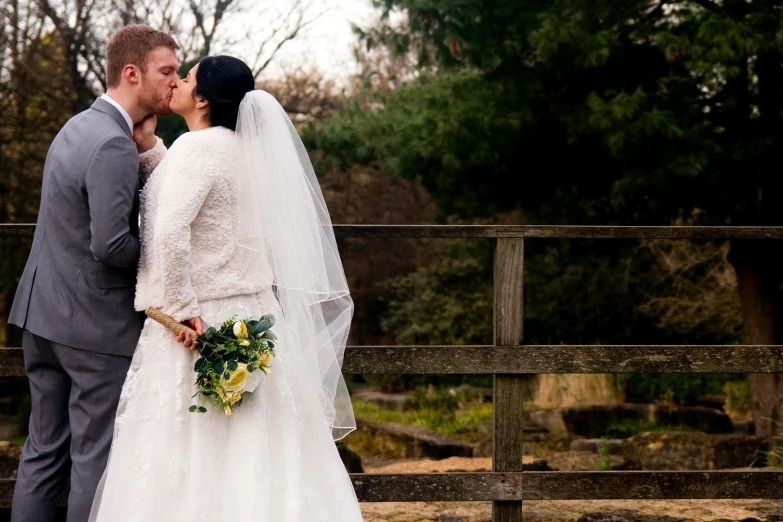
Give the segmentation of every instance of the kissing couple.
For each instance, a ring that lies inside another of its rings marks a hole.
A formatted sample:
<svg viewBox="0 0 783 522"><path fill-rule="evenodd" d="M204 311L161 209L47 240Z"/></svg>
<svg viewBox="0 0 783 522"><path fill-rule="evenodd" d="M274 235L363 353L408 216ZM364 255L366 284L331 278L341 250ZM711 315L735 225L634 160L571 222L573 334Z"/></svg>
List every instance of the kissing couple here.
<svg viewBox="0 0 783 522"><path fill-rule="evenodd" d="M238 522L361 522L358 500L334 443L356 427L341 368L353 307L328 211L305 148L282 106L267 92L255 89L255 78L246 63L229 56L205 57L180 79L177 43L168 35L142 24L116 31L106 47L107 92L64 125L51 144L44 167L40 208L32 246L8 320L23 329L23 354L32 397L32 413L16 481L12 509L12 522L52 522L69 475L68 522L189 522L227 520ZM199 338L175 333L141 313L152 307L201 334L231 317L276 316L276 348L271 370L231 417L217 408L191 414ZM186 120L188 130L167 149L155 134L156 116L174 112Z"/></svg>

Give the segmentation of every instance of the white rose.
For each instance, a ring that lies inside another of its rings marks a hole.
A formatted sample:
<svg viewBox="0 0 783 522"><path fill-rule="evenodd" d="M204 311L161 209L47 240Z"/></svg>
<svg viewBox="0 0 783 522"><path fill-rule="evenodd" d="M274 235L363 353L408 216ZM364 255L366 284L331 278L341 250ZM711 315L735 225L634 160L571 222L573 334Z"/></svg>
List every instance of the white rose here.
<svg viewBox="0 0 783 522"><path fill-rule="evenodd" d="M247 380L250 374L247 369L247 365L243 363L238 363L238 368L231 373L228 379L221 376L221 387L227 396L232 392L242 393L245 389L247 384Z"/></svg>
<svg viewBox="0 0 783 522"><path fill-rule="evenodd" d="M243 392L253 392L259 383L259 377L249 372L245 363L238 363L237 369L232 372L227 380L221 376L221 388L225 393L225 397L228 401L232 397L236 397L236 401Z"/></svg>
<svg viewBox="0 0 783 522"><path fill-rule="evenodd" d="M233 328L233 333L237 338L244 339L248 337L248 332L247 327L243 321L239 321L234 323Z"/></svg>
<svg viewBox="0 0 783 522"><path fill-rule="evenodd" d="M250 341L246 339L239 343L241 347L242 346L248 346L250 345Z"/></svg>

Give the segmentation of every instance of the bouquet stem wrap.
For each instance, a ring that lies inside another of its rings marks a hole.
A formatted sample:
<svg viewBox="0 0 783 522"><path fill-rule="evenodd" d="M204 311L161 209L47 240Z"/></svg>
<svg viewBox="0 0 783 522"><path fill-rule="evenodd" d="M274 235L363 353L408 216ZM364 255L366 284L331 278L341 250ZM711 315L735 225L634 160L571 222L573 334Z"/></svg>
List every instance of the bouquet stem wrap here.
<svg viewBox="0 0 783 522"><path fill-rule="evenodd" d="M164 313L159 309L150 307L145 312L147 316L171 330L176 334L183 333L191 335L191 339L196 340L198 336L196 331L185 325L178 322L170 316Z"/></svg>

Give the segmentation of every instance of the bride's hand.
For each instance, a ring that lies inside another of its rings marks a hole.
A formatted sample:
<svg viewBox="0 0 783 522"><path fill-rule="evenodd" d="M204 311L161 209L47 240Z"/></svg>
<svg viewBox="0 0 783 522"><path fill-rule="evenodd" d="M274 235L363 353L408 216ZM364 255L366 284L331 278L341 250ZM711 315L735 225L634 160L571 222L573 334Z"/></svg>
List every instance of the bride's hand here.
<svg viewBox="0 0 783 522"><path fill-rule="evenodd" d="M154 133L157 121L155 114L147 115L147 116L138 123L134 125L133 134L133 138L137 145L137 149L140 154L153 148L156 142Z"/></svg>
<svg viewBox="0 0 783 522"><path fill-rule="evenodd" d="M190 334L179 333L176 337L177 341L183 343L185 347L189 348L191 351L197 349L198 344L196 339L192 339ZM203 334L203 325L200 317L196 317L182 322L182 323L196 331L197 335L200 336Z"/></svg>

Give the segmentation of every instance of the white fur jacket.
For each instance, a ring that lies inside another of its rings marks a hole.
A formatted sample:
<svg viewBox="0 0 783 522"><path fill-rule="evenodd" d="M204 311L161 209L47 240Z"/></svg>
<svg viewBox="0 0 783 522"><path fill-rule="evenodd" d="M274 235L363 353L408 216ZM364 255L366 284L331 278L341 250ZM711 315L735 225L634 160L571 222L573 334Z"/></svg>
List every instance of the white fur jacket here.
<svg viewBox="0 0 783 522"><path fill-rule="evenodd" d="M140 174L145 181L140 200L140 226L141 250L134 307L139 311L155 306L178 321L201 316L199 303L207 300L259 292L263 285L247 282L245 273L248 263L248 251L236 246L234 239L237 233L237 197L235 136L233 131L222 127L215 127L183 134L167 151L159 137L154 148L140 155Z"/></svg>

